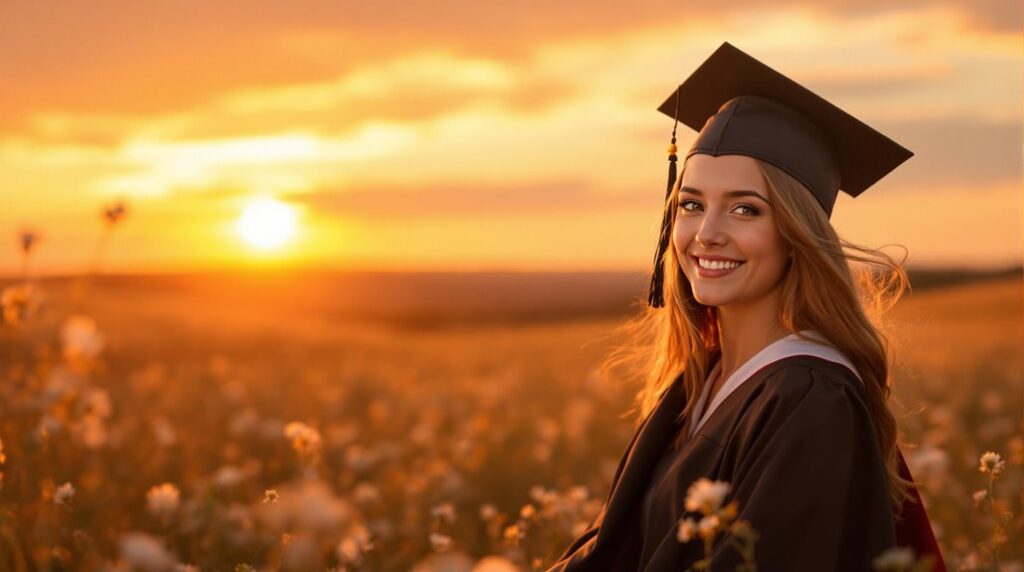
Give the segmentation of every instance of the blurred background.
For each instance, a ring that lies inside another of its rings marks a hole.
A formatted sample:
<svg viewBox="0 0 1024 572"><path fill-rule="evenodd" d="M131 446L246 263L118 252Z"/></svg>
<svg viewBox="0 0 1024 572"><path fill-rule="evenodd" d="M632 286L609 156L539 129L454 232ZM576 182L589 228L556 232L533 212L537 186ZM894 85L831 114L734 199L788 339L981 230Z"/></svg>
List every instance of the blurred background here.
<svg viewBox="0 0 1024 572"><path fill-rule="evenodd" d="M832 223L843 238L905 259L913 288L885 322L897 354L896 407L912 465L951 568L1020 570L1024 447L1024 18L1020 2L735 2L730 4L522 2L499 6L476 2L23 2L0 3L0 269L3 317L0 323L0 569L176 569L523 570L547 567L599 510L636 416L629 411L634 388L596 368L624 338L618 327L641 310L660 221L672 121L655 108L724 40L774 67L914 151L915 156L855 201L840 193ZM1004 468L981 472L980 457L997 453ZM682 128L679 147L687 149L695 134Z"/></svg>

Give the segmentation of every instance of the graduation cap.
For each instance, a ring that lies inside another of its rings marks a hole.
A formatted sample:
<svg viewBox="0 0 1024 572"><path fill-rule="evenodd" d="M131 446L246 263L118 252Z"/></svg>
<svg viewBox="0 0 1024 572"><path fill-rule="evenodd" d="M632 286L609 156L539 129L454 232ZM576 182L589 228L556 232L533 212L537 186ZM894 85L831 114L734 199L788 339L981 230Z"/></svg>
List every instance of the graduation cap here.
<svg viewBox="0 0 1024 572"><path fill-rule="evenodd" d="M731 45L726 41L700 65L657 109L675 119L669 151L669 175L665 201L669 198L676 176L676 128L680 122L700 132L686 156L699 153L713 155L747 155L774 165L792 176L810 191L829 217L839 190L856 197L914 154L909 150L799 84ZM663 306L663 256L671 234L671 212L665 208L648 300L649 306Z"/></svg>

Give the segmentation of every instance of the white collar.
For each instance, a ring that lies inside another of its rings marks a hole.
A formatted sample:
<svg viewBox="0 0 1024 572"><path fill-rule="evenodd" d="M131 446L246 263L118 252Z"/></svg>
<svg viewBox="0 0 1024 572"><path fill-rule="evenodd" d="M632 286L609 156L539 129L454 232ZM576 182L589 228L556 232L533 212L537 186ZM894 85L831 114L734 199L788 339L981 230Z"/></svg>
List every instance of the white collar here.
<svg viewBox="0 0 1024 572"><path fill-rule="evenodd" d="M798 333L819 341L817 342L805 340L794 333L771 343L745 362L727 379L704 412L699 421L693 415L688 436L692 435L703 426L721 403L755 373L767 365L784 358L799 355L810 355L846 366L861 380L859 373L848 358L826 340L823 336L812 330L803 330ZM706 402L711 387L721 371L721 365L719 360L709 374L702 391L693 411L698 412L702 410Z"/></svg>

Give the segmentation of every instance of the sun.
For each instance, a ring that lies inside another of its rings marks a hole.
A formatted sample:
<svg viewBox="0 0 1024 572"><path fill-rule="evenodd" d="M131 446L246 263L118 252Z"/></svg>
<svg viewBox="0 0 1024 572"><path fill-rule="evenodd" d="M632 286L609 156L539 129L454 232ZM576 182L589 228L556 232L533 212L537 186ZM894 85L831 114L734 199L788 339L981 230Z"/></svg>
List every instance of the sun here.
<svg viewBox="0 0 1024 572"><path fill-rule="evenodd" d="M272 250L281 247L294 235L296 224L297 214L295 210L287 204L271 198L257 198L247 203L236 223L236 231L242 239L252 246L262 250Z"/></svg>

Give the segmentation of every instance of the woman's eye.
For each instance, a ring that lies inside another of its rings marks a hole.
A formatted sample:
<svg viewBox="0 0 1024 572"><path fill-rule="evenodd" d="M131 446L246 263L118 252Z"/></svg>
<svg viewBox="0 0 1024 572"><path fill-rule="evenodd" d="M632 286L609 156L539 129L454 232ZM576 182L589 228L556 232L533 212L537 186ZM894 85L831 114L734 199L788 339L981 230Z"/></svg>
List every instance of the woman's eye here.
<svg viewBox="0 0 1024 572"><path fill-rule="evenodd" d="M745 213L740 214L748 214L754 216L760 214L760 210L754 207L749 205L741 204L736 207L736 209L745 209L748 211Z"/></svg>
<svg viewBox="0 0 1024 572"><path fill-rule="evenodd" d="M702 208L701 202L689 199L684 199L679 202L679 208L685 211L691 212ZM746 204L741 204L736 206L733 210L742 214L750 216L756 216L760 214L760 209Z"/></svg>
<svg viewBox="0 0 1024 572"><path fill-rule="evenodd" d="M695 209L689 207L689 205L700 206L699 202L692 200L682 200L679 205L679 207L686 211L691 211Z"/></svg>

